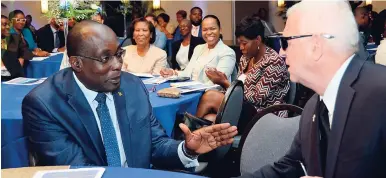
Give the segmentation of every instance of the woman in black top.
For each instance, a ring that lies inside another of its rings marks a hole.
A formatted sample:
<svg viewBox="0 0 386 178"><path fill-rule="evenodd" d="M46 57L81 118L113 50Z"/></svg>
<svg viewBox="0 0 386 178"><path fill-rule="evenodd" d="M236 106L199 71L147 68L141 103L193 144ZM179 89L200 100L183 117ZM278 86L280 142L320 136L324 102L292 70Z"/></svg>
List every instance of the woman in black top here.
<svg viewBox="0 0 386 178"><path fill-rule="evenodd" d="M191 33L192 25L190 21L186 19L183 19L179 25L180 32L183 37L183 39L172 43L172 54L171 65L172 69L177 70L183 70L188 63L189 63L190 59L192 56L194 49L197 45L203 44L206 42L200 37L195 37L191 35ZM182 50L180 51L180 50L181 46L185 47L189 46L188 52L189 53L185 54L176 55L180 52L181 52L182 54Z"/></svg>

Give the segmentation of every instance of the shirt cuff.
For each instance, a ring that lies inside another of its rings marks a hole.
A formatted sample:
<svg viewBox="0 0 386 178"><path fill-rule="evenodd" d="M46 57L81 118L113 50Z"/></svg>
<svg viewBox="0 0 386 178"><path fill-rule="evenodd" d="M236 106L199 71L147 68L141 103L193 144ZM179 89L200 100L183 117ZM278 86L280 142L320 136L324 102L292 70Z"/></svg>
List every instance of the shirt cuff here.
<svg viewBox="0 0 386 178"><path fill-rule="evenodd" d="M186 141L183 141L179 144L178 149L178 155L181 161L185 168L188 168L195 167L199 166L199 163L197 159L193 159L195 160L189 158L185 156L182 150L182 144L186 143L184 142Z"/></svg>
<svg viewBox="0 0 386 178"><path fill-rule="evenodd" d="M58 52L58 48L55 48L51 51L54 52Z"/></svg>

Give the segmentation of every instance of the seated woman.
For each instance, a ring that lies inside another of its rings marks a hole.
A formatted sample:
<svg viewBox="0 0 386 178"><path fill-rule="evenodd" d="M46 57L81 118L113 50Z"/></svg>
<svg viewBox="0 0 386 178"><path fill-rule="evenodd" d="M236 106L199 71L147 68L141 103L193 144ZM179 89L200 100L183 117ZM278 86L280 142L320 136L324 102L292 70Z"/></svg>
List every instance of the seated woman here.
<svg viewBox="0 0 386 178"><path fill-rule="evenodd" d="M381 28L383 39L384 40L380 41L380 45L378 47L375 57L375 62L378 64L385 65L386 67L386 21L385 16L381 16L378 18L382 18L384 19L379 19L379 23L380 21L382 24Z"/></svg>
<svg viewBox="0 0 386 178"><path fill-rule="evenodd" d="M172 47L172 53L171 64L172 69L177 70L184 70L188 64L193 54L193 51L197 45L203 44L206 42L200 37L195 37L191 35L191 33L192 25L190 20L185 19L183 20L182 20L179 26L181 34L183 37L183 39L173 42Z"/></svg>
<svg viewBox="0 0 386 178"><path fill-rule="evenodd" d="M161 32L165 33L166 37L169 39L173 39L173 34L175 30L175 28L173 24L168 22L170 21L170 16L165 13L162 13L157 16L157 21L159 25L160 29Z"/></svg>
<svg viewBox="0 0 386 178"><path fill-rule="evenodd" d="M252 17L245 17L236 27L235 35L240 45L240 49L243 55L240 60L239 67L238 79L244 82L244 102L253 106L258 111L272 105L284 103L284 98L289 89L289 76L285 62L274 50L268 47L263 43L264 27L262 23L259 19ZM199 103L196 115L200 118L204 118L215 122L216 114L225 95L219 91L209 90L202 97ZM207 76L215 83L220 85L224 88L228 88L231 84L227 79L226 75L219 71L208 71ZM287 112L281 112L279 116L285 116Z"/></svg>
<svg viewBox="0 0 386 178"><path fill-rule="evenodd" d="M205 44L199 45L195 48L192 56L190 61L187 66L183 71L176 71L172 69L162 69L161 74L164 78L165 77L176 75L179 77L190 77L192 80L201 82L207 84L214 84L206 74L207 69L212 70L216 70L221 72L225 74L226 79L230 79L231 74L234 71L236 59L235 58L235 52L231 48L224 44L220 38L221 27L219 19L213 15L207 15L202 22L202 34Z"/></svg>
<svg viewBox="0 0 386 178"><path fill-rule="evenodd" d="M39 48L37 48L37 46L33 38L32 32L29 29L25 28L26 19L24 14L23 11L19 10L14 10L14 11L10 13L9 19L12 20L12 25L13 25L10 30L10 33L13 34L20 34L22 38L22 41L27 44L28 48L34 55L34 56L45 57L50 55L48 52L44 51L43 51Z"/></svg>
<svg viewBox="0 0 386 178"><path fill-rule="evenodd" d="M149 22L144 18L136 18L132 23L130 27L129 32L133 38L131 39L133 45L128 46L123 48L127 51L124 57L122 69L124 71L135 73L146 73L159 75L161 69L167 67L167 62L166 58L167 56L165 51L153 45L155 40L156 36L155 28L151 22Z"/></svg>
<svg viewBox="0 0 386 178"><path fill-rule="evenodd" d="M9 34L9 21L6 16L2 15L1 18L1 36L2 40L1 45L1 76L2 81L4 81L19 77L23 77L24 75L22 64L23 64L24 60L28 60L32 59L33 55L28 49L28 46L23 42L20 34Z"/></svg>

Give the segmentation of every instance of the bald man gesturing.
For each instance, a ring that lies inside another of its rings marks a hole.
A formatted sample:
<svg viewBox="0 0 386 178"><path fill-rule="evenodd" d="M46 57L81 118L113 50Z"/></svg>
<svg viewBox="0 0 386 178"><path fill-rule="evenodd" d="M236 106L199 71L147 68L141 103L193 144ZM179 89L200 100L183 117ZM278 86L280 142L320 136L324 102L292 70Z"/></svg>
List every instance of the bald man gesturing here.
<svg viewBox="0 0 386 178"><path fill-rule="evenodd" d="M26 127L26 133L29 137L30 145L30 150L36 158L37 165L44 166L52 165L105 166L149 168L151 164L161 168L187 168L197 166L197 155L211 151L220 146L232 143L232 137L237 134L237 128L228 124L215 125L191 132L185 125L179 125L187 138L181 142L168 138L164 130L152 113L152 108L150 104L147 89L139 78L125 72L121 72L122 60L125 51L117 45L117 38L113 31L105 25L92 21L82 21L71 30L68 36L67 49L71 68L64 69L55 74L33 90L23 99L22 112Z"/></svg>

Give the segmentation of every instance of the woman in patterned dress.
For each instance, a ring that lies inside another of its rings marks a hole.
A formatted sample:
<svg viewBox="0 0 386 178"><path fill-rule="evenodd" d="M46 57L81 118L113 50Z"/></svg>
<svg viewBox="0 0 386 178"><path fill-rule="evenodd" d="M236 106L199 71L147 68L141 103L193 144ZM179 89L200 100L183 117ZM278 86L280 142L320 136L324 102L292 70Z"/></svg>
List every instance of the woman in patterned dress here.
<svg viewBox="0 0 386 178"><path fill-rule="evenodd" d="M289 76L285 62L275 51L267 46L263 43L264 27L262 23L258 18L252 17L246 17L237 25L235 34L238 40L243 55L240 60L239 66L238 79L244 83L244 102L243 109L249 105L253 106L256 111L259 111L272 105L285 103L284 99L289 89ZM224 97L224 93L218 91L210 90L203 95L198 106L197 117L208 119L214 122L216 117L216 114ZM223 73L215 70L207 70L207 75L213 82L220 85L225 89L229 87L231 84ZM276 114L282 117L287 116L286 112L276 113Z"/></svg>

